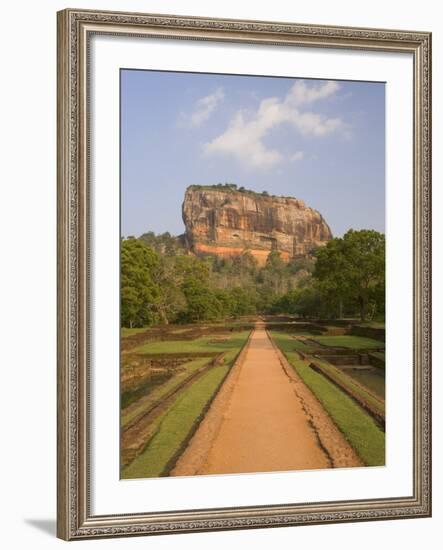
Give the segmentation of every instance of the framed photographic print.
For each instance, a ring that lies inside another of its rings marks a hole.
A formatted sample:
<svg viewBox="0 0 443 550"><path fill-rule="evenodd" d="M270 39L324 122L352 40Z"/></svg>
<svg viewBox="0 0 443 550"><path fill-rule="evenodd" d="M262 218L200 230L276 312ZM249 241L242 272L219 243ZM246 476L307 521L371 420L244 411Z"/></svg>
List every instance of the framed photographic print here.
<svg viewBox="0 0 443 550"><path fill-rule="evenodd" d="M431 514L430 393L430 201L431 37L429 33L69 9L58 13L58 536L72 539L420 517Z"/></svg>

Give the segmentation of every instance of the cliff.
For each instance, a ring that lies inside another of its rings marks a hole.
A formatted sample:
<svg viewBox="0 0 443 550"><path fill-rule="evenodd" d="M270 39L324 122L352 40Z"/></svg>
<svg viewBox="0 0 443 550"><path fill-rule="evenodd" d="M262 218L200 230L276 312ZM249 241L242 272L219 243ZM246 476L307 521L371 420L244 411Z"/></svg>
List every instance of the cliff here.
<svg viewBox="0 0 443 550"><path fill-rule="evenodd" d="M329 227L319 212L305 205L303 201L294 198L269 196L249 191L244 191L218 186L189 186L186 191L182 209L185 226L185 243L189 251L199 255L211 254L224 257L240 254L247 250L254 256L260 265L264 264L271 250L278 250L282 258L287 261L294 258L308 256L313 247L323 245L333 237Z"/></svg>

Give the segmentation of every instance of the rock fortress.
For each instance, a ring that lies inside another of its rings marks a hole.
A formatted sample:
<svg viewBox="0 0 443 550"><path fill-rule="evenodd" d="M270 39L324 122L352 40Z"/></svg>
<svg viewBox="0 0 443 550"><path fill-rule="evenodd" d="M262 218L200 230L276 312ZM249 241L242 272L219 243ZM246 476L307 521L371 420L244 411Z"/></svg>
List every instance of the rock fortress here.
<svg viewBox="0 0 443 550"><path fill-rule="evenodd" d="M321 214L316 210L305 205L303 201L295 198L274 196L241 189L227 185L204 186L192 185L186 189L182 210L185 227L184 242L189 251L199 256L210 255L221 257L229 257L241 254L247 251L254 257L259 265L264 265L270 252L274 250L278 251L283 260L288 261L292 259L310 256L313 248L324 245L332 238L331 230Z"/></svg>

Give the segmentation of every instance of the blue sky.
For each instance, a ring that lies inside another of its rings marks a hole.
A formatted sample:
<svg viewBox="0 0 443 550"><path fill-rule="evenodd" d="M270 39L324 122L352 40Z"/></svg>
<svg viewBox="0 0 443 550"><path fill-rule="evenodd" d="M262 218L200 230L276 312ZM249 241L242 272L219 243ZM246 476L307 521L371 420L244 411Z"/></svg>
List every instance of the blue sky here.
<svg viewBox="0 0 443 550"><path fill-rule="evenodd" d="M349 229L370 228L385 232L385 85L381 83L314 80L286 78L128 70L121 70L121 186L122 236L139 235L148 231L182 233L181 205L186 187L192 184L211 184L229 182L258 191L266 190L271 194L295 196L320 211L330 226L334 236L341 236Z"/></svg>

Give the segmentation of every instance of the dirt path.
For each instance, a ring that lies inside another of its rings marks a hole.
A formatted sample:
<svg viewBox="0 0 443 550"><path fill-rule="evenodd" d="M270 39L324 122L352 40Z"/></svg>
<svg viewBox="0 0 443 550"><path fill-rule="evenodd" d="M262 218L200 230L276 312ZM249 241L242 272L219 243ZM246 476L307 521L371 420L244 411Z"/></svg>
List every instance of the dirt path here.
<svg viewBox="0 0 443 550"><path fill-rule="evenodd" d="M333 466L333 460L320 438L304 395L297 393L296 385L284 368L279 352L275 349L262 324L258 323L240 364L236 365L199 428L171 474L176 475L211 474L329 468ZM330 430L339 438L339 447L344 445L349 452L349 447L322 409L321 415ZM351 460L345 465L359 465L360 463L351 450ZM310 399L316 399L310 394Z"/></svg>

